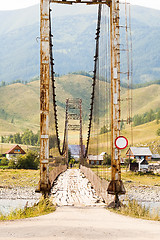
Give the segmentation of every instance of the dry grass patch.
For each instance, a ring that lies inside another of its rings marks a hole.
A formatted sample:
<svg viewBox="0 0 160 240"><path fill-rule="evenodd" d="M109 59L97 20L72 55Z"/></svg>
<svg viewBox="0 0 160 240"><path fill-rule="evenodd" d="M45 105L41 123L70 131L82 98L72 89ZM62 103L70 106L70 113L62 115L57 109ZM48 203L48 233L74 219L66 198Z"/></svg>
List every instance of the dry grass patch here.
<svg viewBox="0 0 160 240"><path fill-rule="evenodd" d="M145 207L140 204L135 200L130 200L126 201L129 202L126 204L121 206L120 208L116 209L110 209L110 210L120 214L142 219L151 220L160 221L160 216L158 210L153 212L150 212L149 208Z"/></svg>
<svg viewBox="0 0 160 240"><path fill-rule="evenodd" d="M21 187L35 187L37 184L39 180L39 170L31 170L9 169L0 169L0 186Z"/></svg>
<svg viewBox="0 0 160 240"><path fill-rule="evenodd" d="M160 185L160 174L144 173L139 173L128 171L126 173L126 171L123 167L121 171L122 180L128 184L127 182L130 181L135 185L143 185L152 186L156 186ZM111 180L111 168L103 167L100 166L92 168L92 172L93 170L99 177L104 178L107 180Z"/></svg>

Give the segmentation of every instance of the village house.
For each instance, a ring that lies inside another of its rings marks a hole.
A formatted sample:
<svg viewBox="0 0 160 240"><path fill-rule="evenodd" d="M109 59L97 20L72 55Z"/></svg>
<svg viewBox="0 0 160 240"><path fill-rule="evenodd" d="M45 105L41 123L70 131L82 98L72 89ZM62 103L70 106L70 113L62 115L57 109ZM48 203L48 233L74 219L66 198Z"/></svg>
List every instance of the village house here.
<svg viewBox="0 0 160 240"><path fill-rule="evenodd" d="M126 154L127 158L131 160L135 159L136 161L132 163L130 160L130 170L133 171L147 171L148 169L148 161L151 160L152 154L148 146L147 148L145 147L130 147L127 152Z"/></svg>
<svg viewBox="0 0 160 240"><path fill-rule="evenodd" d="M150 147L130 147L127 152L126 155L127 157L131 159L142 160L147 160L145 161L151 160L152 154L149 148Z"/></svg>
<svg viewBox="0 0 160 240"><path fill-rule="evenodd" d="M13 146L10 150L5 153L7 159L9 160L13 158L13 157L17 157L19 155L23 155L27 153L18 145L14 145L16 146Z"/></svg>
<svg viewBox="0 0 160 240"><path fill-rule="evenodd" d="M104 155L107 153L103 152L99 155L88 155L87 162L92 165L102 165L104 157Z"/></svg>

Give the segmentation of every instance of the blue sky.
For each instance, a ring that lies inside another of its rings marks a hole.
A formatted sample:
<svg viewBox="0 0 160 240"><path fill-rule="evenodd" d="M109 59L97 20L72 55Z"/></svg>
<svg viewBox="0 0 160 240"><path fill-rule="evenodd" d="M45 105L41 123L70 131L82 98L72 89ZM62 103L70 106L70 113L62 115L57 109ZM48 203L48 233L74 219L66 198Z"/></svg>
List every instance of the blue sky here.
<svg viewBox="0 0 160 240"><path fill-rule="evenodd" d="M40 0L0 0L0 10L10 10L23 8L39 3ZM160 10L160 0L129 0L127 1L132 3L131 4L141 5L142 6L158 9ZM126 0L122 0L123 2Z"/></svg>

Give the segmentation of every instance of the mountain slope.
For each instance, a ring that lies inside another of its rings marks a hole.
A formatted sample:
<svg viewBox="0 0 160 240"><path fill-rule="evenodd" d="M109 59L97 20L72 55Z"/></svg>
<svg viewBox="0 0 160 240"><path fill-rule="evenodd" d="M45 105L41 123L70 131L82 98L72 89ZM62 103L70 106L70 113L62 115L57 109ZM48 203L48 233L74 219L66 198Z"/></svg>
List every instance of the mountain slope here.
<svg viewBox="0 0 160 240"><path fill-rule="evenodd" d="M39 81L35 81L25 85L20 83L18 83L2 87L0 87L0 100L1 104L0 111L0 134L7 134L11 132L23 132L27 128L37 131L39 128ZM83 122L86 122L86 126L89 124L87 124L90 106L90 102L92 79L88 77L79 75L67 75L56 79L56 94L58 109L58 113L59 125L63 130L64 122L65 110L65 106L66 98L73 98L77 97L82 99ZM156 110L160 105L160 97L159 99L160 85L155 84L146 87L135 89L133 91L133 116L136 114L140 114L145 112L150 111L150 109ZM127 96L127 89L123 88L122 89L122 118L125 119L127 114L127 102L123 100L125 100ZM101 102L100 106L102 110L105 103L105 99L104 92L100 92L100 96ZM105 88L105 84L101 81L99 84L102 90ZM100 112L100 117L103 117L104 112ZM52 101L50 104L50 108L52 111Z"/></svg>
<svg viewBox="0 0 160 240"><path fill-rule="evenodd" d="M62 6L53 4L52 21L55 65L55 71L61 74L65 74L69 72L80 71L80 70L89 71L93 71L93 59L95 48L95 36L97 13L97 8L93 6ZM2 23L0 29L0 81L12 81L17 79L28 80L33 77L39 75L39 40L36 38L39 37L39 6L37 5L25 9L12 11L0 11L0 20ZM133 41L134 83L143 82L156 79L160 79L160 68L159 64L160 60L160 47L159 43L160 35L160 11L136 6L132 6L132 27ZM122 54L122 70L125 70L126 58L124 54ZM122 8L121 18L124 23L124 11ZM125 35L122 35L122 42L125 38Z"/></svg>

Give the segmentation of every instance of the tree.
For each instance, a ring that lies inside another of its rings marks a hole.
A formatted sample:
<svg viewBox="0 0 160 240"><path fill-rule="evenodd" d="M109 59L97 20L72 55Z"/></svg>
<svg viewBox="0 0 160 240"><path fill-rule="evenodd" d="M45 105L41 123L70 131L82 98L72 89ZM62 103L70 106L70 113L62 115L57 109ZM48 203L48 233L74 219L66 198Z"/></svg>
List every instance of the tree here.
<svg viewBox="0 0 160 240"><path fill-rule="evenodd" d="M8 142L13 143L13 135L11 135L13 134L9 135L8 140Z"/></svg>
<svg viewBox="0 0 160 240"><path fill-rule="evenodd" d="M3 157L5 158L2 158L0 165L3 166L7 166L9 162L7 158Z"/></svg>
<svg viewBox="0 0 160 240"><path fill-rule="evenodd" d="M124 120L122 119L120 124L120 128L121 130L125 127L124 124Z"/></svg>
<svg viewBox="0 0 160 240"><path fill-rule="evenodd" d="M16 169L16 166L15 159L11 159L8 164L8 168L11 169Z"/></svg>
<svg viewBox="0 0 160 240"><path fill-rule="evenodd" d="M135 115L133 119L134 125L135 126L137 126L143 124L143 121L141 115L137 115L139 114Z"/></svg>
<svg viewBox="0 0 160 240"><path fill-rule="evenodd" d="M1 136L1 143L4 143L4 138L5 137Z"/></svg>
<svg viewBox="0 0 160 240"><path fill-rule="evenodd" d="M34 143L34 135L32 131L28 129L22 134L22 140L23 144L29 145L33 145Z"/></svg>
<svg viewBox="0 0 160 240"><path fill-rule="evenodd" d="M21 144L22 143L20 133L17 133L13 135L13 142L19 144Z"/></svg>
<svg viewBox="0 0 160 240"><path fill-rule="evenodd" d="M14 123L14 116L11 120L11 123Z"/></svg>
<svg viewBox="0 0 160 240"><path fill-rule="evenodd" d="M160 119L160 109L157 113L156 119L157 118L159 121Z"/></svg>
<svg viewBox="0 0 160 240"><path fill-rule="evenodd" d="M103 158L103 165L111 165L111 155L105 154Z"/></svg>
<svg viewBox="0 0 160 240"><path fill-rule="evenodd" d="M160 136L160 127L157 131L157 135Z"/></svg>
<svg viewBox="0 0 160 240"><path fill-rule="evenodd" d="M70 149L68 149L68 162L70 162L71 158L72 158Z"/></svg>
<svg viewBox="0 0 160 240"><path fill-rule="evenodd" d="M100 134L103 134L108 132L107 126L105 124L100 130Z"/></svg>
<svg viewBox="0 0 160 240"><path fill-rule="evenodd" d="M37 152L33 151L30 150L27 154L22 156L18 156L17 159L16 168L21 169L38 169L39 165L39 156Z"/></svg>

